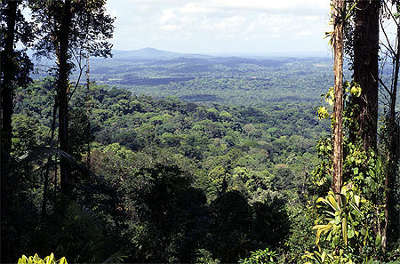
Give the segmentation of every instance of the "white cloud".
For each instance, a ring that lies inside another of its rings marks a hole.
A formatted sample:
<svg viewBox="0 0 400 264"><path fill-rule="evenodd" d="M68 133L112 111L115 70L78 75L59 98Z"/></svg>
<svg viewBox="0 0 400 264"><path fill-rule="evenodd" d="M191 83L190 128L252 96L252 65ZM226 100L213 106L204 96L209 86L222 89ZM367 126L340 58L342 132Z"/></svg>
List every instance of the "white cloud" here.
<svg viewBox="0 0 400 264"><path fill-rule="evenodd" d="M244 25L246 21L246 20L244 17L240 16L234 16L226 18L223 19L219 22L215 24L215 28L217 31L226 32L238 32Z"/></svg>
<svg viewBox="0 0 400 264"><path fill-rule="evenodd" d="M115 47L121 49L134 49L146 46L154 46L156 41L156 48L187 51L200 52L209 50L226 51L228 43L231 50L251 51L255 49L278 49L288 48L288 43L294 43L297 38L309 38L308 48L320 50L324 48L325 43L322 39L323 33L327 27L329 16L329 0L109 0L109 10L117 16L115 39ZM293 49L302 48L297 44L293 45ZM201 50L194 50L200 47Z"/></svg>
<svg viewBox="0 0 400 264"><path fill-rule="evenodd" d="M177 25L172 24L168 24L166 25L162 25L160 28L165 31L177 31L180 27Z"/></svg>
<svg viewBox="0 0 400 264"><path fill-rule="evenodd" d="M179 7L179 11L182 13L189 14L199 14L203 13L204 14L216 12L216 9L202 3L190 2L192 3L189 3L180 8Z"/></svg>
<svg viewBox="0 0 400 264"><path fill-rule="evenodd" d="M236 8L264 9L265 10L275 9L276 10L284 10L300 8L303 9L324 9L329 0L273 0L256 0L242 1L220 0L207 0L209 1L202 1L213 5L225 8L227 7Z"/></svg>
<svg viewBox="0 0 400 264"><path fill-rule="evenodd" d="M304 31L300 31L296 33L296 36L301 37L305 37L312 36L312 32L308 30L302 30Z"/></svg>
<svg viewBox="0 0 400 264"><path fill-rule="evenodd" d="M172 20L175 20L176 18L176 14L175 16L174 10L170 9L166 9L168 10L164 10L163 9L162 14L160 18L160 23L163 24L167 23Z"/></svg>

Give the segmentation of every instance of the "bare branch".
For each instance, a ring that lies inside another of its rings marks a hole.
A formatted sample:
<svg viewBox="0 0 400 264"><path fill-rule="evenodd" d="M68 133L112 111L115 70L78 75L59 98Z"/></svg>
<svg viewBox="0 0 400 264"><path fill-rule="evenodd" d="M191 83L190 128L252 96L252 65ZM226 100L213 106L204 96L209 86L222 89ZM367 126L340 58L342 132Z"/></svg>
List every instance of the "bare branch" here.
<svg viewBox="0 0 400 264"><path fill-rule="evenodd" d="M68 101L71 100L71 99L75 92L79 84L83 71L86 67L86 65L80 68L80 69L78 78L75 84L74 88L70 94L69 99L68 97Z"/></svg>
<svg viewBox="0 0 400 264"><path fill-rule="evenodd" d="M396 53L392 46L391 47L391 42L389 38L383 25L382 21L381 19L380 24L381 28L384 35L386 39L388 47L386 45L382 43L382 45L383 45L394 54Z"/></svg>
<svg viewBox="0 0 400 264"><path fill-rule="evenodd" d="M68 99L68 101L70 101L76 90L80 82L80 80L82 76L83 72L86 67L86 65L83 65L82 67L82 60L83 56L82 51L82 47L79 51L79 56L76 55L73 49L71 49L71 52L76 61L79 68L79 73L78 78L70 95Z"/></svg>
<svg viewBox="0 0 400 264"><path fill-rule="evenodd" d="M386 1L381 1L384 3L387 14L389 14L393 21L396 25L398 28L400 25L396 18L391 10L391 9L388 5Z"/></svg>
<svg viewBox="0 0 400 264"><path fill-rule="evenodd" d="M387 93L391 94L392 93L391 90L389 90L385 83L380 79L382 78L378 78L378 80L381 85L385 90Z"/></svg>

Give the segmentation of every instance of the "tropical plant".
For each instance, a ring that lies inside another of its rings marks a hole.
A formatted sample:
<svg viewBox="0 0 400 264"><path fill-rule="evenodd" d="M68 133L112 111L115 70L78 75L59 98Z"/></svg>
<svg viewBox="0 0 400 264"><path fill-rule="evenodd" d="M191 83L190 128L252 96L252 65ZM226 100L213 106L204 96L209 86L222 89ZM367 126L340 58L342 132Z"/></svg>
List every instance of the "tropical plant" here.
<svg viewBox="0 0 400 264"><path fill-rule="evenodd" d="M56 260L54 254L52 253L49 255L42 259L36 253L34 256L30 256L28 257L24 255L18 260L18 264L68 264L68 263L65 257L63 257L58 260Z"/></svg>

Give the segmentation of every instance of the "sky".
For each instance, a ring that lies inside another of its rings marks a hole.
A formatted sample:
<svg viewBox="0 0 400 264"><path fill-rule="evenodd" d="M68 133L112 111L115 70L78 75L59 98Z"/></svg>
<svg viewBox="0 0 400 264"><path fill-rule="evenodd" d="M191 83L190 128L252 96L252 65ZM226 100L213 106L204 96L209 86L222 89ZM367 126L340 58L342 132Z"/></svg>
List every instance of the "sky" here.
<svg viewBox="0 0 400 264"><path fill-rule="evenodd" d="M107 6L108 12L116 18L114 37L114 49L123 50L134 50L149 47L166 50L187 53L220 54L253 54L258 55L315 53L328 55L330 50L327 41L324 37L324 33L330 29L329 22L330 0L108 0Z"/></svg>

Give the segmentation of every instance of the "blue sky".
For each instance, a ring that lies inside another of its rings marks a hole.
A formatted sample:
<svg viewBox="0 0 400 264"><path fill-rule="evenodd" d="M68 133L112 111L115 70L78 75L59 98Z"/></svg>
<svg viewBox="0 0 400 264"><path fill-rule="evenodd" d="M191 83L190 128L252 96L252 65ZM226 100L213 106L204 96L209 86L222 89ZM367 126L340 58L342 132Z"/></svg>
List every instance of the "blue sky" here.
<svg viewBox="0 0 400 264"><path fill-rule="evenodd" d="M131 50L149 47L173 51L196 53L217 53L260 54L287 53L291 54L317 52L328 56L330 50L323 33L329 29L329 22L330 0L108 0L107 9L116 19L114 41L114 49L125 50Z"/></svg>

